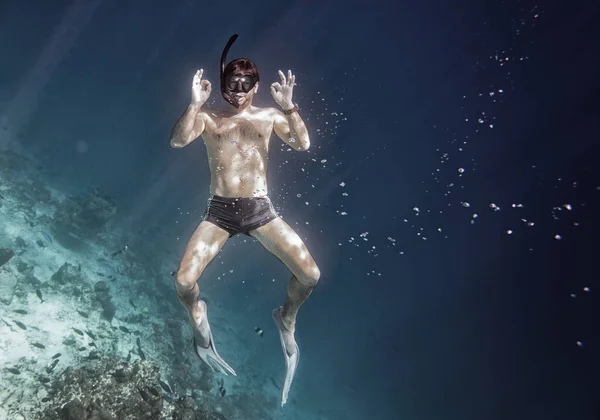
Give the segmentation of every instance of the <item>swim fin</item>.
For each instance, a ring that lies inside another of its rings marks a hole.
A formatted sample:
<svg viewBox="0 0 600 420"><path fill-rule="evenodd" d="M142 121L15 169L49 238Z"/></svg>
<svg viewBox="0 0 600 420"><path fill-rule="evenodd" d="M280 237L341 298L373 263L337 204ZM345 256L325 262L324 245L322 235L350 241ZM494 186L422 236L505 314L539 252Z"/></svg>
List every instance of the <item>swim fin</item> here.
<svg viewBox="0 0 600 420"><path fill-rule="evenodd" d="M204 301L200 300L198 304L203 306L204 318L200 326L194 329L193 348L198 357L202 360L214 371L218 371L226 375L230 375L237 376L235 371L221 358L216 349L207 316L207 307ZM206 340L206 336L208 336L208 346L204 347L198 344L198 336L204 343Z"/></svg>
<svg viewBox="0 0 600 420"><path fill-rule="evenodd" d="M295 374L299 362L300 352L294 337L294 333L288 330L284 325L281 316L281 307L274 309L272 315L274 321L278 329L283 352L286 366L286 372L282 391L282 395L281 408L286 404L288 396Z"/></svg>

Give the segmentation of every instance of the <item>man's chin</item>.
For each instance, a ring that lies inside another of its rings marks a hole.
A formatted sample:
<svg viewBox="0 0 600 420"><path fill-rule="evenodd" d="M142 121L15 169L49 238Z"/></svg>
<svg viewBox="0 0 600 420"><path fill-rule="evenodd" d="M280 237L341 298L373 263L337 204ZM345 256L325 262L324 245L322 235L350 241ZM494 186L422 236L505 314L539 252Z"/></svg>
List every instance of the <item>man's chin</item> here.
<svg viewBox="0 0 600 420"><path fill-rule="evenodd" d="M244 101L235 102L232 104L236 109L240 109L244 108L248 105L247 101L243 100Z"/></svg>

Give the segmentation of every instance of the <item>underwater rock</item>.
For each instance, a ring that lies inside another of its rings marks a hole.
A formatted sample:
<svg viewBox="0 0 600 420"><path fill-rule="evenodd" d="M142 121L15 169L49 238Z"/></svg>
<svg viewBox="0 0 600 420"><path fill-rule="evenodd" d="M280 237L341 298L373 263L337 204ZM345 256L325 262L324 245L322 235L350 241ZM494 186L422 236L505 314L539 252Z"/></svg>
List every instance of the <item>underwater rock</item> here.
<svg viewBox="0 0 600 420"><path fill-rule="evenodd" d="M22 171L30 166L29 159L11 150L2 150L0 153L0 168L7 170Z"/></svg>
<svg viewBox="0 0 600 420"><path fill-rule="evenodd" d="M24 261L20 259L18 259L15 264L18 272L24 275L33 275L34 269L33 265L29 265Z"/></svg>
<svg viewBox="0 0 600 420"><path fill-rule="evenodd" d="M161 418L164 402L159 383L160 378L158 366L152 363L139 361L133 364L128 364L122 361L114 359L103 359L93 364L88 364L78 369L68 368L53 381L50 388L46 404L42 411L34 413L39 418L46 420L90 420L94 419L145 420L152 420Z"/></svg>
<svg viewBox="0 0 600 420"><path fill-rule="evenodd" d="M103 316L110 322L111 322L116 312L116 306L111 302L110 290L108 284L104 281L100 281L94 284L94 291L96 292L96 296L103 310Z"/></svg>
<svg viewBox="0 0 600 420"><path fill-rule="evenodd" d="M10 305L13 299L17 286L18 280L14 272L7 266L0 268L0 302L6 305Z"/></svg>
<svg viewBox="0 0 600 420"><path fill-rule="evenodd" d="M113 200L109 197L101 195L97 189L92 191L68 198L61 202L57 207L53 216L54 226L54 232L56 240L67 239L66 236L71 236L71 239L76 238L93 236L101 230L106 224L117 212L117 207Z"/></svg>
<svg viewBox="0 0 600 420"><path fill-rule="evenodd" d="M175 412L173 416L173 420L197 420L196 414L195 413L193 409L185 408Z"/></svg>
<svg viewBox="0 0 600 420"><path fill-rule="evenodd" d="M99 281L94 285L94 289L96 293L109 293L110 289L108 283L105 281Z"/></svg>
<svg viewBox="0 0 600 420"><path fill-rule="evenodd" d="M13 250L5 248L0 248L0 267L1 267L9 261L15 254Z"/></svg>
<svg viewBox="0 0 600 420"><path fill-rule="evenodd" d="M64 285L68 283L75 284L81 284L84 280L81 268L81 266L76 266L65 262L59 269L56 273L51 276L51 281L53 281L60 285Z"/></svg>
<svg viewBox="0 0 600 420"><path fill-rule="evenodd" d="M26 243L24 239L19 236L15 238L15 245L19 248L21 249L26 247Z"/></svg>
<svg viewBox="0 0 600 420"><path fill-rule="evenodd" d="M44 183L38 179L33 181L30 187L30 194L32 194L34 199L39 202L47 203L51 202L52 197L50 191L46 187Z"/></svg>
<svg viewBox="0 0 600 420"><path fill-rule="evenodd" d="M85 409L82 403L78 399L74 399L66 404L60 411L60 418L63 420L79 420L85 418Z"/></svg>

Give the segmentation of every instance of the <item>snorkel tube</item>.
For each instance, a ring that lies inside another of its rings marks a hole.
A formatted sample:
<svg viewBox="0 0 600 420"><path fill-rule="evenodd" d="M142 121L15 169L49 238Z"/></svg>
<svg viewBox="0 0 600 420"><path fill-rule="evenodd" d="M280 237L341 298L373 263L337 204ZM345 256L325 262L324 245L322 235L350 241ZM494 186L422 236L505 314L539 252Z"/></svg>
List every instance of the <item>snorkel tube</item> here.
<svg viewBox="0 0 600 420"><path fill-rule="evenodd" d="M238 34L233 34L229 39L222 53L221 60L220 83L221 81L221 92L225 100L233 106L237 108L240 106L236 102L232 100L226 89L226 83L224 71L226 66L226 60L228 52L231 47L238 37Z"/></svg>

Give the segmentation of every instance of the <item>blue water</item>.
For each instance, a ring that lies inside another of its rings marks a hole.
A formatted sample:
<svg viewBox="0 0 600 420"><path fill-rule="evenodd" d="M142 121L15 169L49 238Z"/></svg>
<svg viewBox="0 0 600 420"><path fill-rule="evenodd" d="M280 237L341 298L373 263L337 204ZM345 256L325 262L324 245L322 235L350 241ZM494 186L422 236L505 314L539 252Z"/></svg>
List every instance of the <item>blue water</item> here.
<svg viewBox="0 0 600 420"><path fill-rule="evenodd" d="M101 333L95 344L100 355L134 363L141 358L137 345L173 389L172 401L193 392L194 402L231 419L410 420L598 419L600 407L598 309L598 219L600 201L598 91L597 2L450 2L427 0L420 2L239 2L78 0L76 1L0 2L0 247L14 254L4 263L0 251L0 418L40 418L52 385L35 382L54 353L62 352L61 361L48 377L54 382L68 366L81 369L98 362L81 356L76 346L89 346L90 338L73 333L72 327ZM321 280L299 314L296 335L302 356L287 406L279 408L284 362L270 311L284 301L290 271L251 237L232 237L200 279L201 296L208 299L212 328L219 351L239 373L224 380L226 396L217 398L221 375L207 376L199 360L188 350L191 330L173 289L173 276L190 236L202 218L210 188L205 146L198 141L183 149L169 148L171 128L189 103L191 77L201 67L214 87L209 105L219 105L218 78L220 52L231 33L241 34L229 57L247 56L258 64L262 82L254 106L275 106L267 88L281 68L296 73L295 98L312 140L307 153L293 152L274 136L270 144L269 193L278 212L303 239L321 269ZM108 285L115 316L107 317L95 286L100 280ZM67 261L84 274L64 285L53 276Z"/></svg>

